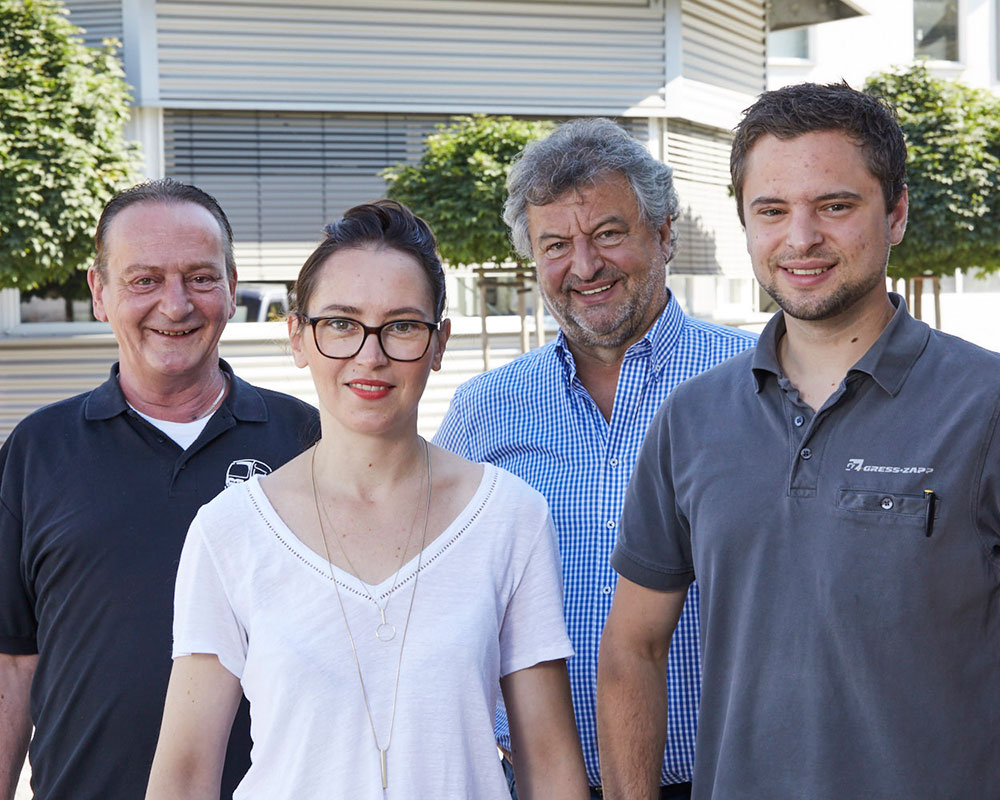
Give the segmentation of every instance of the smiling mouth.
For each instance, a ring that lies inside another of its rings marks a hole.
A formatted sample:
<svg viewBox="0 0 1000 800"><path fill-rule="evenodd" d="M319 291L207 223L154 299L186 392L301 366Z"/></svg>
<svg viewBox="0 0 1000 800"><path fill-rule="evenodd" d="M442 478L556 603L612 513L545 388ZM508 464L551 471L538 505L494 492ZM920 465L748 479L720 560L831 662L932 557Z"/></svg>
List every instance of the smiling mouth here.
<svg viewBox="0 0 1000 800"><path fill-rule="evenodd" d="M594 289L582 290L576 290L581 294L587 296L591 296L599 294L607 291L611 289L614 285L613 283L605 286L599 287Z"/></svg>
<svg viewBox="0 0 1000 800"><path fill-rule="evenodd" d="M172 337L176 337L185 336L193 332L195 330L190 328L189 330L179 331L157 330L155 331L159 334Z"/></svg>
<svg viewBox="0 0 1000 800"><path fill-rule="evenodd" d="M818 275L832 268L828 266L826 267L821 267L805 269L800 269L788 267L784 267L785 270L791 274L795 275L806 276Z"/></svg>
<svg viewBox="0 0 1000 800"><path fill-rule="evenodd" d="M356 382L351 382L347 384L349 387L363 391L375 392L387 390L391 387L384 384L378 385Z"/></svg>

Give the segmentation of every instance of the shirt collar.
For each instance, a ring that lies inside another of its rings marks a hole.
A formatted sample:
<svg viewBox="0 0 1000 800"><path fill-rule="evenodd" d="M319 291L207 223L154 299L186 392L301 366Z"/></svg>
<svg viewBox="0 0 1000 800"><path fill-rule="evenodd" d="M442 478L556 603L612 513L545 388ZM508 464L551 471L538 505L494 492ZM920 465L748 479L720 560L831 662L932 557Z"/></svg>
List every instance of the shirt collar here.
<svg viewBox="0 0 1000 800"><path fill-rule="evenodd" d="M667 304L662 312L642 337L629 347L624 356L624 360L643 357L649 357L654 370L659 371L665 366L679 339L685 322L686 316L672 293L668 292ZM568 379L572 380L576 373L575 361L569 348L568 341L561 327L555 340L555 349L560 355L567 370Z"/></svg>
<svg viewBox="0 0 1000 800"><path fill-rule="evenodd" d="M896 293L889 293L889 298L896 309L891 319L876 341L849 371L848 375L857 372L868 374L889 395L894 396L900 389L910 371L926 345L930 335L930 330L927 324L914 318L908 313L904 299ZM757 392L761 391L768 374L783 378L777 355L777 344L786 329L783 311L779 311L771 319L761 334L753 356L752 367Z"/></svg>
<svg viewBox="0 0 1000 800"><path fill-rule="evenodd" d="M267 420L267 408L259 392L251 385L236 376L228 363L220 358L219 367L230 379L230 390L221 407L225 409L237 419L250 422L262 422ZM107 420L127 410L128 406L119 384L119 362L115 362L111 368L108 380L92 391L86 403L85 414L87 420Z"/></svg>

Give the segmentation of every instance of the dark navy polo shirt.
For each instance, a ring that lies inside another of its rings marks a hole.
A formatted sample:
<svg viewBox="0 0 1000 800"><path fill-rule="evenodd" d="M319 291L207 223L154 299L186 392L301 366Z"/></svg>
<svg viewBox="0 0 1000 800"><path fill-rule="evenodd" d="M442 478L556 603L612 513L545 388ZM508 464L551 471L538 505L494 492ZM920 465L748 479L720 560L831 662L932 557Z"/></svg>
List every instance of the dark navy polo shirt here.
<svg viewBox="0 0 1000 800"><path fill-rule="evenodd" d="M290 396L254 387L235 377L226 362L219 363L232 378L229 395L187 451L129 408L118 385L116 364L108 381L92 391L39 410L20 423L0 449L0 653L40 655L31 691L31 713L36 729L29 751L36 799L143 798L158 733L171 664L173 588L177 564L187 529L197 510L231 483L276 468L305 449L319 436L318 414L314 408ZM229 797L249 764L249 728L245 710L234 728L222 797Z"/></svg>
<svg viewBox="0 0 1000 800"><path fill-rule="evenodd" d="M1000 798L1000 355L931 329L909 316L900 297L891 296L898 309L885 331L815 415L781 373L775 350L785 324L780 313L768 324L755 349L681 385L666 401L650 428L630 484L612 565L629 580L660 591L682 588L696 576L701 592L703 687L695 761L694 798L738 798Z"/></svg>

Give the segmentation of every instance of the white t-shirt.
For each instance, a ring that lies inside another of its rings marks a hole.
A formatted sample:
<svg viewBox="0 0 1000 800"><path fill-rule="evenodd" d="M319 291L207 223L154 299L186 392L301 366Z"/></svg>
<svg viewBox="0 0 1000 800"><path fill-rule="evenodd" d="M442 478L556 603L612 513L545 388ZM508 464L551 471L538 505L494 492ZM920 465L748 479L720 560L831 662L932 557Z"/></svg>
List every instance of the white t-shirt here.
<svg viewBox="0 0 1000 800"><path fill-rule="evenodd" d="M493 723L501 676L545 661L566 658L573 654L563 619L561 577L554 531L544 498L516 476L486 464L476 494L451 525L424 550L403 654L388 763L388 791L382 791L379 753L374 744L348 636L327 561L305 546L279 518L255 478L230 488L200 510L188 533L178 570L174 627L174 657L211 652L239 679L251 705L252 765L234 798L383 800L387 798L509 798L494 742ZM357 578L333 566L356 647L380 744L387 740L399 648L418 561L416 557L394 576L371 588L381 604L390 595L385 617L398 628L390 643L374 636L380 613Z"/></svg>

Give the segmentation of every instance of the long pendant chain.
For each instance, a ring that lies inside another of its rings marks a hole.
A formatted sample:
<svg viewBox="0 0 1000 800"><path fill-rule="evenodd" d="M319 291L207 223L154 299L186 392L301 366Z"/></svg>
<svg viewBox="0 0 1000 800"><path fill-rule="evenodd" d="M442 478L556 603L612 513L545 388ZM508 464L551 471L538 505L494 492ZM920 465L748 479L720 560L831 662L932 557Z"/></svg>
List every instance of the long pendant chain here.
<svg viewBox="0 0 1000 800"><path fill-rule="evenodd" d="M353 564L344 546L336 535L336 530L331 521L325 507L321 507L321 512L326 519L327 526L334 533L333 538L351 571L361 584L369 600L375 605L379 612L381 620L375 629L375 636L382 642L386 643L394 639L397 627L386 620L386 611L392 598L391 593L396 586L399 575L406 559L406 554L413 536L414 524L416 520L416 509L414 513L414 518L410 525L409 533L400 557L400 562L391 582L385 602L380 604L372 589L360 576L360 572Z"/></svg>
<svg viewBox="0 0 1000 800"><path fill-rule="evenodd" d="M414 581L403 629L395 678L388 736L384 747L380 746L375 728L359 658L340 591L335 578L317 492L315 474L315 456L318 445L314 447L311 459L311 475L314 503L330 571L330 578L333 583L348 635L361 689L374 744L379 753L382 787L383 791L387 790L387 753L391 744L396 708L399 680L404 647L421 567L423 550L426 543L426 536L432 490L432 476L428 443L421 437L424 450L427 486L422 537Z"/></svg>

